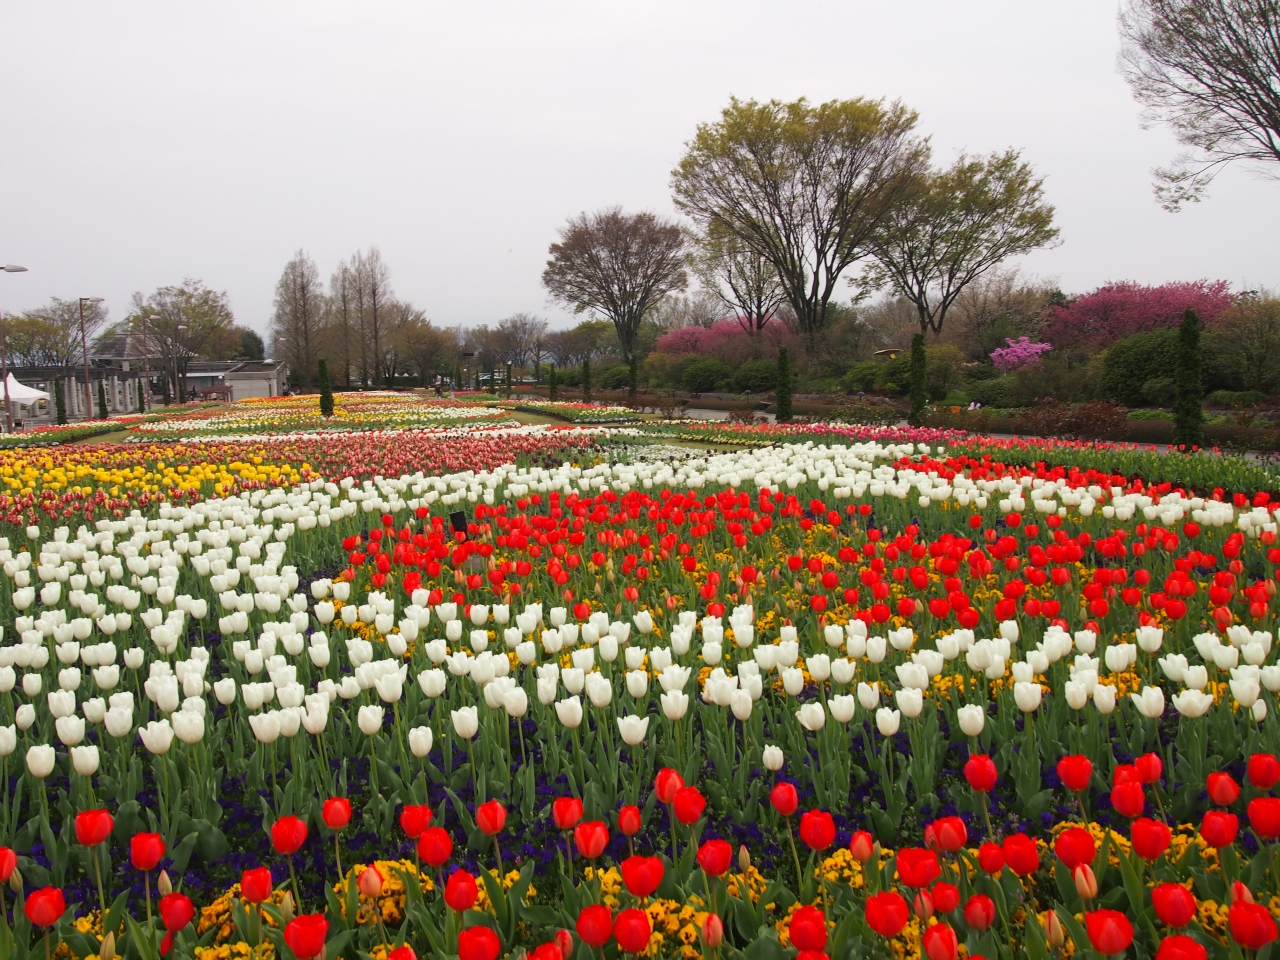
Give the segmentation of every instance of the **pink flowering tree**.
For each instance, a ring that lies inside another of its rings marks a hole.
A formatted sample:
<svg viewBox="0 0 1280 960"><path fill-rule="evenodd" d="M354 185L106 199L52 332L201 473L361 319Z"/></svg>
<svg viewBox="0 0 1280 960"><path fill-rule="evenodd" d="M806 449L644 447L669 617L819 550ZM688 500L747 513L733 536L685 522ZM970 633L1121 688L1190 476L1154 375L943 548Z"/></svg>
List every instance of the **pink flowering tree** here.
<svg viewBox="0 0 1280 960"><path fill-rule="evenodd" d="M1194 309L1204 324L1211 326L1233 301L1228 282L1201 280L1146 286L1129 281L1109 283L1092 292L1075 298L1065 305L1052 308L1045 330L1048 339L1060 348L1078 347L1089 349L1100 349L1139 332L1178 325L1187 309Z"/></svg>
<svg viewBox="0 0 1280 960"><path fill-rule="evenodd" d="M688 354L718 358L730 364L744 362L751 359L774 357L780 347L791 344L792 334L783 323L770 323L762 329L751 332L748 318L734 317L719 320L710 327L684 327L668 332L657 340L654 348L661 353L677 355Z"/></svg>
<svg viewBox="0 0 1280 960"><path fill-rule="evenodd" d="M1017 339L1006 339L1006 347L995 349L990 355L994 365L1003 372L1007 373L1027 367L1038 365L1043 354L1052 349L1052 344L1045 342L1032 342L1029 337L1024 336Z"/></svg>

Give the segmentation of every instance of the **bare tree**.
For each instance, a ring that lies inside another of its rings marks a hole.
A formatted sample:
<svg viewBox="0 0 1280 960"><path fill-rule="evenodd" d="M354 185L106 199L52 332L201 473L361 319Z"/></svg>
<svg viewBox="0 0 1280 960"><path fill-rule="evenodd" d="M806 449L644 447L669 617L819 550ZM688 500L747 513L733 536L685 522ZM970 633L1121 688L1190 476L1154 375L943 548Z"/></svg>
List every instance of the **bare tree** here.
<svg viewBox="0 0 1280 960"><path fill-rule="evenodd" d="M331 341L337 347L343 370L343 382L346 387L351 386L352 346L352 328L359 325L357 280L351 264L343 261L331 275L328 305L328 324Z"/></svg>
<svg viewBox="0 0 1280 960"><path fill-rule="evenodd" d="M55 297L45 305L16 316L6 318L6 344L12 364L49 365L68 366L84 362L80 323L80 304L78 300L65 300ZM108 311L104 303L86 303L84 309L85 329L91 340L107 319Z"/></svg>
<svg viewBox="0 0 1280 960"><path fill-rule="evenodd" d="M548 325L544 319L522 312L502 320L498 325L497 333L504 342L505 359L517 366L524 367L533 362L534 354L539 351L539 341L547 333Z"/></svg>
<svg viewBox="0 0 1280 960"><path fill-rule="evenodd" d="M714 292L727 308L733 311L748 332L758 332L763 329L787 297L773 264L716 222L712 220L703 235L697 238L692 258L694 269L706 289Z"/></svg>
<svg viewBox="0 0 1280 960"><path fill-rule="evenodd" d="M165 362L166 376L172 375L179 390L185 382L186 370L191 360L203 354L210 345L217 342L226 329L235 325L227 293L212 290L199 279L186 278L181 285L161 287L147 297L135 292L132 301L134 315L149 317L148 327L155 332L157 345Z"/></svg>
<svg viewBox="0 0 1280 960"><path fill-rule="evenodd" d="M365 321L365 333L373 363L372 375L376 384L380 364L388 337L386 328L391 321L390 308L395 299L390 284L390 270L382 259L380 252L376 247L370 247L369 252L363 256L362 282L364 291Z"/></svg>
<svg viewBox="0 0 1280 960"><path fill-rule="evenodd" d="M647 212L627 216L617 207L592 214L584 213L570 219L560 233L560 242L552 244L542 281L554 298L579 312L596 311L613 323L624 360L629 360L640 323L647 312L664 294L684 288L688 281L683 258L685 238L679 226Z"/></svg>
<svg viewBox="0 0 1280 960"><path fill-rule="evenodd" d="M406 319L397 330L396 338L397 342L396 351L403 369L415 371L422 386L427 386L442 364L453 352L453 341L449 332L437 328L418 311Z"/></svg>
<svg viewBox="0 0 1280 960"><path fill-rule="evenodd" d="M665 331L693 326L709 328L726 315L725 305L717 292L703 287L687 295L672 293L664 297L653 306L646 318L660 330Z"/></svg>
<svg viewBox="0 0 1280 960"><path fill-rule="evenodd" d="M961 156L950 168L920 175L909 194L891 212L873 246L878 265L869 274L875 281L887 282L916 307L920 333L941 334L947 313L965 287L1007 259L1054 242L1059 232L1052 224L1054 209L1043 199L1043 179L1035 177L1030 165L1021 162L1018 153L1012 150L983 159Z"/></svg>
<svg viewBox="0 0 1280 960"><path fill-rule="evenodd" d="M323 321L324 291L315 262L304 250L299 249L291 260L287 263L277 284L270 334L273 341L273 357L287 359L294 381L303 384L310 383L315 373L320 330Z"/></svg>
<svg viewBox="0 0 1280 960"><path fill-rule="evenodd" d="M918 115L901 104L855 99L812 106L804 99L791 103L732 100L717 123L700 125L671 179L676 204L704 230L724 230L773 266L801 330L811 346L827 320L827 309L842 273L871 253L871 242L927 161L928 145L913 136Z"/></svg>
<svg viewBox="0 0 1280 960"><path fill-rule="evenodd" d="M1144 112L1145 122L1171 125L1177 139L1192 150L1177 157L1172 167L1155 170L1157 197L1166 209L1177 210L1183 202L1200 200L1217 171L1235 160L1258 161L1268 166L1280 161L1280 9L1274 0L1132 0L1120 14L1121 68Z"/></svg>

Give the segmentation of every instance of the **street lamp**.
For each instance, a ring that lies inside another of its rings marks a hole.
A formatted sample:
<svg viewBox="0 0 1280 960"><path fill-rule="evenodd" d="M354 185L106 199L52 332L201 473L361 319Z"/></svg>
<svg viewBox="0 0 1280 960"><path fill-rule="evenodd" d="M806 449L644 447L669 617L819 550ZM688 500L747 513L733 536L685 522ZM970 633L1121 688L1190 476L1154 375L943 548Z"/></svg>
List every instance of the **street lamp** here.
<svg viewBox="0 0 1280 960"><path fill-rule="evenodd" d="M12 403L7 386L8 371L7 366L7 352L2 310L0 310L0 378L3 382L5 398L6 432L12 433L13 429ZM4 273L18 273L27 271L27 267L8 264L0 268Z"/></svg>
<svg viewBox="0 0 1280 960"><path fill-rule="evenodd" d="M149 353L147 337L147 322L162 320L163 318L157 315L144 315L140 317L142 329L143 368L144 378L144 393L143 412L150 400L151 387L149 375Z"/></svg>
<svg viewBox="0 0 1280 960"><path fill-rule="evenodd" d="M87 339L84 315L84 307L86 303L95 304L103 302L104 298L100 297L79 297L79 316L81 329L85 385L86 419L92 419L93 408L90 381L89 356L87 346Z"/></svg>
<svg viewBox="0 0 1280 960"><path fill-rule="evenodd" d="M180 343L175 346L174 353L174 358L175 378L174 382L175 390L175 399L180 405L185 401L181 384L179 349L185 354L185 347ZM176 329L180 339L185 339L182 336L188 328L186 324L177 324Z"/></svg>

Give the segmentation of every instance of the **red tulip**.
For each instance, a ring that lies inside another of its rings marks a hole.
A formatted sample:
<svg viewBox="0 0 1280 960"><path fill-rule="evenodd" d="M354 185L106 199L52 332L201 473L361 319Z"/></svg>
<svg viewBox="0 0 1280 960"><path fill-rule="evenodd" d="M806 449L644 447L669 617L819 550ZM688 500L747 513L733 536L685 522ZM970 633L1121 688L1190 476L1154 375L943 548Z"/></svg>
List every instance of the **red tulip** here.
<svg viewBox="0 0 1280 960"><path fill-rule="evenodd" d="M684 781L678 772L671 768L662 768L655 777L655 790L659 802L670 805L673 801L677 791L684 786Z"/></svg>
<svg viewBox="0 0 1280 960"><path fill-rule="evenodd" d="M952 884L940 881L932 885L931 892L936 909L940 913L949 913L958 907L960 898L959 888Z"/></svg>
<svg viewBox="0 0 1280 960"><path fill-rule="evenodd" d="M464 929L459 933L457 945L459 960L496 960L501 950L501 943L496 933L488 927L478 925Z"/></svg>
<svg viewBox="0 0 1280 960"><path fill-rule="evenodd" d="M580 911L576 924L576 929L579 937L588 945L594 948L600 948L607 942L612 934L613 921L611 912L607 906L597 904L586 907Z"/></svg>
<svg viewBox="0 0 1280 960"><path fill-rule="evenodd" d="M609 833L607 825L601 821L591 821L578 824L574 831L574 841L580 855L588 859L594 859L603 853L608 843Z"/></svg>
<svg viewBox="0 0 1280 960"><path fill-rule="evenodd" d="M714 913L708 913L703 922L700 932L701 939L708 948L715 950L723 943L724 931L723 921Z"/></svg>
<svg viewBox="0 0 1280 960"><path fill-rule="evenodd" d="M241 880L241 894L249 903L258 904L264 902L272 895L273 881L270 870L264 866L244 871Z"/></svg>
<svg viewBox="0 0 1280 960"><path fill-rule="evenodd" d="M384 885L384 878L375 865L369 865L359 875L357 879L357 888L361 896L368 898L376 898L381 895Z"/></svg>
<svg viewBox="0 0 1280 960"><path fill-rule="evenodd" d="M800 818L799 831L802 840L811 850L818 851L825 850L835 841L836 829L832 815L828 811L812 810L807 812Z"/></svg>
<svg viewBox="0 0 1280 960"><path fill-rule="evenodd" d="M1113 770L1112 781L1113 786L1123 783L1142 783L1142 778L1135 765L1131 764L1120 764Z"/></svg>
<svg viewBox="0 0 1280 960"><path fill-rule="evenodd" d="M632 856L622 861L620 870L624 883L631 894L639 898L646 898L654 893L662 882L665 870L663 862L659 857Z"/></svg>
<svg viewBox="0 0 1280 960"><path fill-rule="evenodd" d="M1236 801L1240 794L1240 785L1226 772L1216 772L1208 775L1206 782L1207 793L1214 804L1221 806L1229 806Z"/></svg>
<svg viewBox="0 0 1280 960"><path fill-rule="evenodd" d="M1115 810L1123 816L1131 819L1141 816L1145 808L1145 796L1143 786L1139 781L1125 781L1116 784L1111 791L1111 801Z"/></svg>
<svg viewBox="0 0 1280 960"><path fill-rule="evenodd" d="M945 923L938 923L926 928L922 936L921 944L924 955L930 960L954 960L958 951L958 941L955 933L951 926Z"/></svg>
<svg viewBox="0 0 1280 960"><path fill-rule="evenodd" d="M1200 835L1209 845L1215 848L1225 847L1233 843L1238 832L1238 818L1233 814L1215 810L1205 812L1200 829Z"/></svg>
<svg viewBox="0 0 1280 960"><path fill-rule="evenodd" d="M561 952L561 960L569 960L574 948L572 935L568 930L560 929L555 934L553 938L553 942Z"/></svg>
<svg viewBox="0 0 1280 960"><path fill-rule="evenodd" d="M773 788L770 794L770 801L774 809L784 817L791 817L796 811L799 803L798 792L793 784L786 782L779 782Z"/></svg>
<svg viewBox="0 0 1280 960"><path fill-rule="evenodd" d="M417 960L416 954L412 947L407 945L403 945L391 951L387 956L387 960ZM536 950L534 955L536 958Z"/></svg>
<svg viewBox="0 0 1280 960"><path fill-rule="evenodd" d="M867 898L865 911L868 924L874 932L885 938L895 937L904 929L909 918L909 911L907 902L898 892L886 891Z"/></svg>
<svg viewBox="0 0 1280 960"><path fill-rule="evenodd" d="M623 834L629 837L638 833L642 825L642 818L640 809L632 805L625 805L618 812L618 827Z"/></svg>
<svg viewBox="0 0 1280 960"><path fill-rule="evenodd" d="M624 952L639 954L647 949L652 931L648 914L642 910L631 908L621 912L615 920L613 934L615 939Z"/></svg>
<svg viewBox="0 0 1280 960"><path fill-rule="evenodd" d="M712 876L721 876L728 870L732 862L733 854L733 847L727 840L713 839L704 842L698 850L697 859L700 866L706 873Z"/></svg>
<svg viewBox="0 0 1280 960"><path fill-rule="evenodd" d="M1238 900L1229 908L1228 927L1231 936L1239 945L1248 950L1259 950L1277 938L1277 927L1269 911L1259 904Z"/></svg>
<svg viewBox="0 0 1280 960"><path fill-rule="evenodd" d="M1161 922L1170 927L1181 928L1185 926L1195 917L1196 903L1194 896L1184 886L1174 883L1161 883L1153 888L1151 894L1154 909Z"/></svg>
<svg viewBox="0 0 1280 960"><path fill-rule="evenodd" d="M983 843L979 849L979 864L982 870L990 875L1000 872L1004 865L1004 854L1000 845L989 841Z"/></svg>
<svg viewBox="0 0 1280 960"><path fill-rule="evenodd" d="M450 835L441 827L432 827L424 831L418 841L418 853L421 858L432 867L438 868L448 861L452 853L453 845Z"/></svg>
<svg viewBox="0 0 1280 960"><path fill-rule="evenodd" d="M705 799L696 787L688 786L682 786L675 791L673 802L676 819L682 824L689 825L696 823L701 816L706 806Z"/></svg>
<svg viewBox="0 0 1280 960"><path fill-rule="evenodd" d="M193 903L189 897L181 893L170 893L160 899L158 907L161 918L166 931L175 932L182 929L194 918L195 910Z"/></svg>
<svg viewBox="0 0 1280 960"><path fill-rule="evenodd" d="M1251 827L1258 836L1267 840L1275 840L1280 837L1280 799L1272 797L1260 797L1252 800L1248 805L1247 812Z"/></svg>
<svg viewBox="0 0 1280 960"><path fill-rule="evenodd" d="M463 912L471 908L476 902L478 895L478 889L474 878L467 870L459 869L450 875L446 882L444 898L449 907L458 912Z"/></svg>
<svg viewBox="0 0 1280 960"><path fill-rule="evenodd" d="M1154 753L1148 753L1135 759L1134 764L1143 783L1155 783L1159 781L1162 775L1163 765L1160 756Z"/></svg>
<svg viewBox="0 0 1280 960"><path fill-rule="evenodd" d="M997 770L993 761L986 754L977 754L969 756L964 768L964 774L968 783L973 790L984 793L988 792L994 787L997 777Z"/></svg>
<svg viewBox="0 0 1280 960"><path fill-rule="evenodd" d="M926 826L924 835L928 845L949 853L957 852L963 847L967 840L967 829L962 819L956 816L939 818Z"/></svg>
<svg viewBox="0 0 1280 960"><path fill-rule="evenodd" d="M849 849L853 858L860 863L865 863L870 860L874 853L874 840L869 832L862 830L854 833L850 840Z"/></svg>
<svg viewBox="0 0 1280 960"><path fill-rule="evenodd" d="M136 869L146 872L154 869L163 858L166 851L166 847L160 833L137 833L131 839L131 862ZM0 881L7 879L0 868Z"/></svg>
<svg viewBox="0 0 1280 960"><path fill-rule="evenodd" d="M325 824L330 830L339 831L343 829L349 824L352 814L352 805L347 798L334 797L326 800L322 807L322 818ZM402 812L402 824L404 818Z"/></svg>
<svg viewBox="0 0 1280 960"><path fill-rule="evenodd" d="M1092 771L1092 762L1084 755L1072 755L1061 758L1057 766L1057 772L1060 779L1068 790L1075 792L1081 792L1087 789L1091 781Z"/></svg>
<svg viewBox="0 0 1280 960"><path fill-rule="evenodd" d="M1133 939L1133 926L1124 914L1117 911L1105 909L1086 913L1086 931L1094 949L1103 954L1118 954L1126 951Z"/></svg>
<svg viewBox="0 0 1280 960"><path fill-rule="evenodd" d="M812 906L801 906L791 917L789 928L789 936L792 943L798 950L823 951L827 944L828 934L825 916L822 911Z"/></svg>
<svg viewBox="0 0 1280 960"><path fill-rule="evenodd" d="M915 914L923 921L927 921L933 917L936 911L934 901L931 892L927 890L920 890L915 894L912 904Z"/></svg>
<svg viewBox="0 0 1280 960"><path fill-rule="evenodd" d="M577 824L583 815L583 803L581 799L573 797L562 797L554 800L552 806L553 821L559 830L570 830Z"/></svg>
<svg viewBox="0 0 1280 960"><path fill-rule="evenodd" d="M1166 824L1147 818L1139 818L1131 824L1131 838L1134 850L1145 860L1154 861L1162 855L1171 843L1171 830Z"/></svg>
<svg viewBox="0 0 1280 960"><path fill-rule="evenodd" d="M110 835L114 827L114 820L110 813L104 809L80 812L75 819L75 831L78 842L85 846L95 846L105 841Z"/></svg>
<svg viewBox="0 0 1280 960"><path fill-rule="evenodd" d="M969 898L965 905L964 912L965 921L968 926L976 931L981 932L991 927L994 922L996 911L994 901L985 894L975 894Z"/></svg>
<svg viewBox="0 0 1280 960"><path fill-rule="evenodd" d="M17 864L17 859L16 852L7 847L0 847L0 883L8 882Z"/></svg>
<svg viewBox="0 0 1280 960"><path fill-rule="evenodd" d="M1247 763L1247 776L1251 783L1258 789L1269 790L1280 780L1280 761L1272 754L1266 753L1252 754Z"/></svg>
<svg viewBox="0 0 1280 960"><path fill-rule="evenodd" d="M1035 872L1039 867L1039 853L1035 842L1025 834L1014 834L1004 839L1001 849L1005 862L1016 875L1026 876Z"/></svg>
<svg viewBox="0 0 1280 960"><path fill-rule="evenodd" d="M26 897L24 907L26 917L33 925L47 928L56 924L66 910L65 898L61 889L53 887L45 887L34 891Z"/></svg>
<svg viewBox="0 0 1280 960"><path fill-rule="evenodd" d="M1186 935L1174 935L1164 939L1157 950L1154 960L1207 960L1207 951L1200 943Z"/></svg>
<svg viewBox="0 0 1280 960"><path fill-rule="evenodd" d="M929 886L942 873L935 851L919 848L904 848L897 853L896 862L898 874L904 884L913 889L921 889Z"/></svg>
<svg viewBox="0 0 1280 960"><path fill-rule="evenodd" d="M1055 841L1054 848L1056 854L1070 870L1082 864L1091 864L1097 850L1092 834L1086 829L1079 827L1072 827L1062 832Z"/></svg>
<svg viewBox="0 0 1280 960"><path fill-rule="evenodd" d="M482 832L488 836L494 836L504 828L507 816L507 812L504 806L497 800L490 800L478 806L475 816L475 822Z"/></svg>
<svg viewBox="0 0 1280 960"><path fill-rule="evenodd" d="M285 816L276 821L271 830L272 843L277 852L286 856L291 855L299 849L307 839L308 830L305 822L295 816Z"/></svg>

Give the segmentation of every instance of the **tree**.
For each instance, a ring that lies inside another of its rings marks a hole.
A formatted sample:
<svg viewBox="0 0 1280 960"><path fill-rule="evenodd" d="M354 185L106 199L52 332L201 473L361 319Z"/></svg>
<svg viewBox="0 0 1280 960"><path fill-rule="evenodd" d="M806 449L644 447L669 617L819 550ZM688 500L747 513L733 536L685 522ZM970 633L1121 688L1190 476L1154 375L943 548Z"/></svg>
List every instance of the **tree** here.
<svg viewBox="0 0 1280 960"><path fill-rule="evenodd" d="M442 362L446 361L455 346L449 333L436 327L418 311L397 330L397 352L406 367L417 372L421 385L426 386L437 371Z"/></svg>
<svg viewBox="0 0 1280 960"><path fill-rule="evenodd" d="M55 297L48 304L13 317L6 318L6 345L11 363L17 366L69 366L83 364L83 353L80 322L80 303L77 299L65 300ZM92 341L97 331L106 322L108 311L103 303L86 303L83 310L87 337Z"/></svg>
<svg viewBox="0 0 1280 960"><path fill-rule="evenodd" d="M99 379L97 385L97 403L98 419L104 420L108 418L108 413L107 404L103 380Z"/></svg>
<svg viewBox="0 0 1280 960"><path fill-rule="evenodd" d="M254 330L247 328L238 328L239 338L239 355L245 359L260 361L264 359L265 353L265 347L262 337Z"/></svg>
<svg viewBox="0 0 1280 960"><path fill-rule="evenodd" d="M135 292L132 302L132 317L148 317L148 329L154 333L156 345L163 357L166 382L171 374L178 380L174 392L181 403L185 393L181 386L190 361L200 355L228 329L235 324L227 293L213 290L198 279L186 278L181 285L161 287L147 297Z"/></svg>
<svg viewBox="0 0 1280 960"><path fill-rule="evenodd" d="M297 383L306 384L316 366L316 355L323 318L325 295L316 264L305 250L299 249L285 267L277 283L270 332L273 343L273 358L286 359Z"/></svg>
<svg viewBox="0 0 1280 960"><path fill-rule="evenodd" d="M558 384L556 368L553 362L550 366L548 377L548 395L550 400L554 401L558 399Z"/></svg>
<svg viewBox="0 0 1280 960"><path fill-rule="evenodd" d="M1203 389L1201 380L1200 323L1194 310L1187 309L1179 329L1176 375L1176 392L1173 407L1175 424L1173 442L1189 451L1202 443L1202 411Z"/></svg>
<svg viewBox="0 0 1280 960"><path fill-rule="evenodd" d="M755 333L764 329L786 297L777 272L769 261L718 223L713 220L697 240L691 258L694 270L707 290L712 291L725 306L736 314L746 332Z"/></svg>
<svg viewBox="0 0 1280 960"><path fill-rule="evenodd" d="M913 336L911 345L909 375L909 390L910 408L909 423L913 426L922 426L924 421L924 411L928 400L927 383L928 365L924 333L920 332Z"/></svg>
<svg viewBox="0 0 1280 960"><path fill-rule="evenodd" d="M144 386L144 379L137 380L137 393L138 411L145 412L147 408L147 402L146 389ZM62 415L65 417L65 408ZM58 422L66 422L64 420Z"/></svg>
<svg viewBox="0 0 1280 960"><path fill-rule="evenodd" d="M1129 281L1108 283L1063 305L1051 308L1044 336L1057 349L1076 347L1096 350L1141 332L1178 325L1185 309L1193 309L1206 324L1213 325L1221 313L1232 304L1229 282L1201 280L1166 284L1159 286L1145 286Z"/></svg>
<svg viewBox="0 0 1280 960"><path fill-rule="evenodd" d="M362 383L376 383L380 369L384 367L384 341L386 337L386 328L390 320L389 309L394 299L390 283L390 270L382 259L379 249L371 246L367 254L356 254L359 261L357 275L361 290L362 310L361 314L362 342Z"/></svg>
<svg viewBox="0 0 1280 960"><path fill-rule="evenodd" d="M55 379L55 411L56 423L60 425L65 425L67 421L66 407L61 378ZM141 388L141 381L139 385Z"/></svg>
<svg viewBox="0 0 1280 960"><path fill-rule="evenodd" d="M687 278L683 257L685 238L679 226L646 211L629 216L617 207L592 214L584 213L570 219L560 232L560 241L549 246L550 257L541 280L554 299L573 308L576 313L594 311L606 317L614 326L624 360L629 360L642 318L665 295L686 286Z"/></svg>
<svg viewBox="0 0 1280 960"><path fill-rule="evenodd" d="M1200 201L1216 173L1235 160L1265 164L1273 177L1278 171L1269 166L1280 161L1280 14L1273 0L1133 0L1120 14L1121 68L1144 112L1144 121L1172 126L1175 137L1191 150L1176 158L1172 167L1155 170L1157 198L1167 210L1178 210L1182 203Z"/></svg>
<svg viewBox="0 0 1280 960"><path fill-rule="evenodd" d="M1043 179L1035 177L1029 164L1021 163L1017 152L1012 150L983 159L962 156L948 169L922 173L907 196L889 213L884 230L873 242L877 265L871 272L872 282L889 284L915 307L921 333L941 334L946 315L965 288L1006 259L1054 242L1059 232L1052 224L1054 210L1043 200Z"/></svg>
<svg viewBox="0 0 1280 960"><path fill-rule="evenodd" d="M705 286L687 295L673 293L664 297L653 306L645 320L663 332L690 326L699 327L710 327L725 316L725 306L718 291ZM690 261L697 270L697 263L690 256Z"/></svg>
<svg viewBox="0 0 1280 960"><path fill-rule="evenodd" d="M501 344L500 350L505 356L507 362L524 368L540 358L542 338L546 335L548 325L544 319L525 313L518 313L501 321L497 328L496 335Z"/></svg>
<svg viewBox="0 0 1280 960"><path fill-rule="evenodd" d="M344 386L349 388L351 384L352 336L352 326L359 326L357 302L358 298L356 276L352 265L344 262L331 275L328 303L328 322L342 365Z"/></svg>
<svg viewBox="0 0 1280 960"><path fill-rule="evenodd" d="M331 382L326 358L319 358L318 363L319 406L322 417L328 418L333 416L334 410L334 401Z"/></svg>
<svg viewBox="0 0 1280 960"><path fill-rule="evenodd" d="M1280 354L1280 297L1266 290L1240 293L1231 306L1220 315L1219 324L1234 346L1244 385L1247 389L1270 392L1280 385L1280 372L1275 361Z"/></svg>
<svg viewBox="0 0 1280 960"><path fill-rule="evenodd" d="M628 378L628 399L630 403L635 403L638 390L638 358L633 354L630 359L629 363Z"/></svg>
<svg viewBox="0 0 1280 960"><path fill-rule="evenodd" d="M811 346L827 320L827 309L841 274L871 253L871 242L927 162L928 145L913 136L918 115L901 104L858 99L813 105L802 99L792 103L740 101L734 98L715 124L701 124L671 178L676 205L708 234L721 230L771 265L800 328Z"/></svg>
<svg viewBox="0 0 1280 960"><path fill-rule="evenodd" d="M775 416L777 422L785 423L792 419L792 380L789 361L789 353L787 348L783 347L779 352L777 361L778 367L777 374Z"/></svg>

